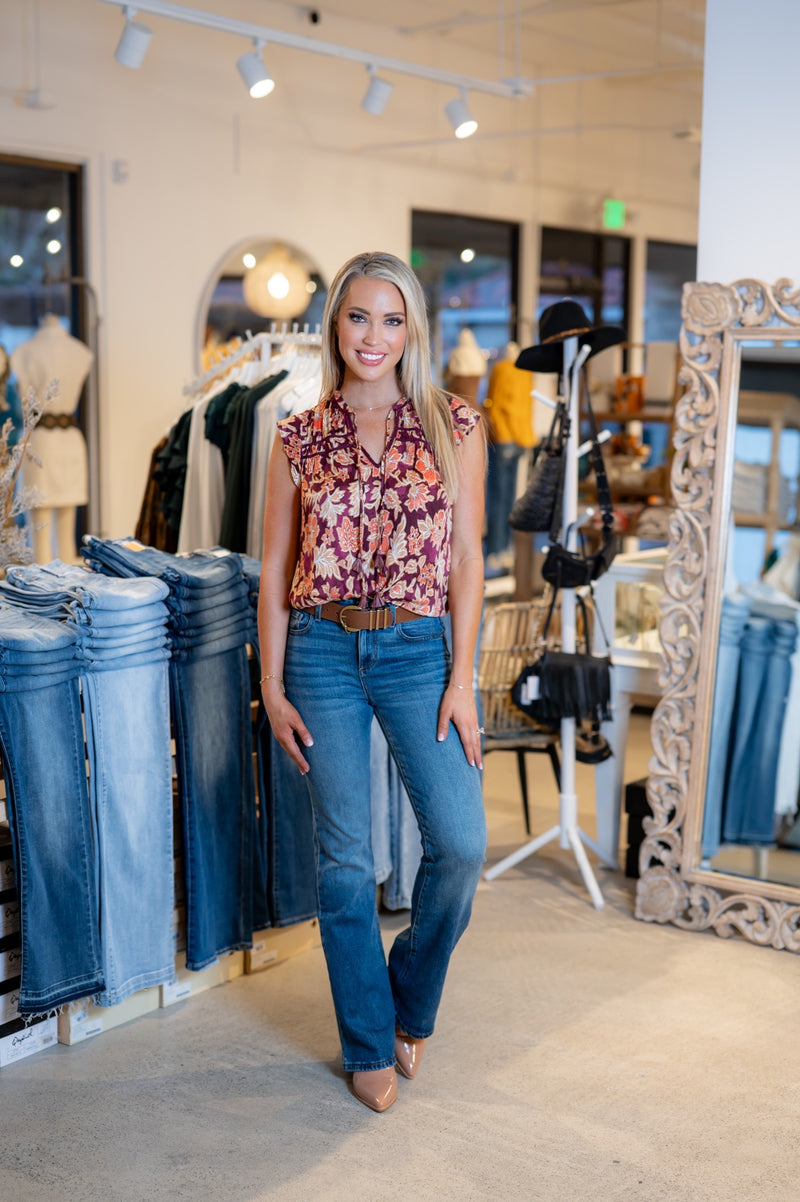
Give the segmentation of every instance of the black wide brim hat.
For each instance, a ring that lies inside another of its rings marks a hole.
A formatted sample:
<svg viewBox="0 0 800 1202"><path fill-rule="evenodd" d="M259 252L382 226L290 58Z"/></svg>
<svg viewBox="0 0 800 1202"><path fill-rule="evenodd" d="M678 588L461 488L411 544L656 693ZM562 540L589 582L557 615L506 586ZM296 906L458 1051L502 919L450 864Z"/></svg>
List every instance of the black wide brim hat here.
<svg viewBox="0 0 800 1202"><path fill-rule="evenodd" d="M591 326L581 305L576 301L565 299L544 309L539 320L539 343L521 351L516 361L516 368L543 373L562 373L564 341L571 337L577 337L579 347L590 346L589 358L603 350L626 341L626 335L622 327L609 325Z"/></svg>

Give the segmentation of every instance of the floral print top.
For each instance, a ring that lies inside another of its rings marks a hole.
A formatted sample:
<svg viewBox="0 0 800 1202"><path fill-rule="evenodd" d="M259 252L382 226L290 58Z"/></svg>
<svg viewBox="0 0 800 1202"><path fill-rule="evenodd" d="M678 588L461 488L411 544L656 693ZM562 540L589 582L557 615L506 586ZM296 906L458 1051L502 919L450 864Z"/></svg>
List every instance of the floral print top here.
<svg viewBox="0 0 800 1202"><path fill-rule="evenodd" d="M357 600L362 608L397 604L420 615L441 616L446 612L452 523L452 508L415 409L405 397L398 401L387 416L386 444L381 463L374 462L357 437L355 417L338 392L312 408L277 423L295 484L301 488L301 549L290 592L291 607L308 608L330 601ZM463 401L451 399L454 438L457 446L481 419L478 413Z"/></svg>

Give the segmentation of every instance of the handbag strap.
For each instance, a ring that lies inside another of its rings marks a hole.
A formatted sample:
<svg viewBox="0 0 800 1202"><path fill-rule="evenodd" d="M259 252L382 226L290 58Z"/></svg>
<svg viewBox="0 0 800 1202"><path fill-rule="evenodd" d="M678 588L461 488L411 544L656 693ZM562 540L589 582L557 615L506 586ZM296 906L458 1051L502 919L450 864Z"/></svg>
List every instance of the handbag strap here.
<svg viewBox="0 0 800 1202"><path fill-rule="evenodd" d="M586 402L591 444L589 452L590 463L595 473L598 501L604 538L608 538L613 530L613 508L610 489L599 439L599 434L595 416L591 404L585 363L581 370ZM564 450L562 454L557 484L556 503L554 507L549 534L549 543L558 543L561 530L563 510L563 496L566 461L565 445L568 437L570 421L566 404L559 401L565 412L563 431Z"/></svg>
<svg viewBox="0 0 800 1202"><path fill-rule="evenodd" d="M590 398L586 368L584 363L582 374L587 412L590 427L591 445L589 453L590 461L595 473L598 503L600 509L604 536L608 535L613 527L613 508L610 489L601 448L599 441L598 429Z"/></svg>

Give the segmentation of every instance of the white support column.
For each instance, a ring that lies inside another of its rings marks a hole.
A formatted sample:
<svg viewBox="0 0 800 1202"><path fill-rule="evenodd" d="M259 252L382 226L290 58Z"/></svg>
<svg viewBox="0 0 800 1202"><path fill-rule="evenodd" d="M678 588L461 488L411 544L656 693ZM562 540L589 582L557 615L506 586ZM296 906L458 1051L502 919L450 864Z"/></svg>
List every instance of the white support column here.
<svg viewBox="0 0 800 1202"><path fill-rule="evenodd" d="M771 283L784 276L800 282L800 237L798 233L797 198L800 193L800 108L780 86L797 78L797 57L800 44L800 4L792 0L707 0L697 277L701 281L728 283L737 278L754 277Z"/></svg>

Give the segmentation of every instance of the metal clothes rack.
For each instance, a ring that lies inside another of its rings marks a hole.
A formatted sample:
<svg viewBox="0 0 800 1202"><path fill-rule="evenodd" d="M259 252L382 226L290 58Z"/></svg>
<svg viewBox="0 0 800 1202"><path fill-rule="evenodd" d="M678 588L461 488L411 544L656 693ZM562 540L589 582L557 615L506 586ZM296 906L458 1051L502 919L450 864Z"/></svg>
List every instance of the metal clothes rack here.
<svg viewBox="0 0 800 1202"><path fill-rule="evenodd" d="M246 334L246 340L234 351L184 386L182 391L184 396L194 395L202 391L206 385L238 363L250 357L257 351L260 355L265 349L268 356L278 346L288 346L317 348L321 347L321 334L319 325L312 331L307 323L300 329L298 323L293 323L290 330L285 323L280 328L273 322L270 330L253 335L249 330Z"/></svg>
<svg viewBox="0 0 800 1202"><path fill-rule="evenodd" d="M522 846L489 869L484 875L490 881L557 838L561 847L572 851L578 864L582 877L596 909L603 909L604 900L584 847L585 843L610 869L616 866L603 849L578 826L577 813L575 737L576 719L570 718L561 720L560 734L561 748L561 790L559 796L559 821L555 826ZM563 506L563 527L568 533L568 549L575 550L577 540L577 496L578 492L579 422L580 370L589 353L589 346L578 351L577 337L565 339L563 351L563 378L569 389L570 430L565 451L565 472ZM561 645L564 652L574 653L576 645L575 595L573 589L561 589ZM538 399L551 406L555 403L541 394L535 393Z"/></svg>

